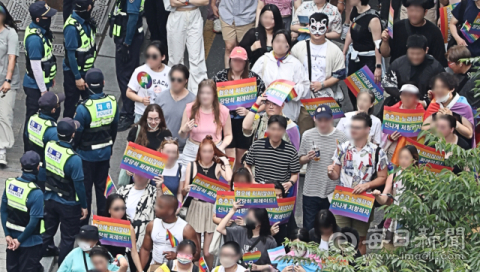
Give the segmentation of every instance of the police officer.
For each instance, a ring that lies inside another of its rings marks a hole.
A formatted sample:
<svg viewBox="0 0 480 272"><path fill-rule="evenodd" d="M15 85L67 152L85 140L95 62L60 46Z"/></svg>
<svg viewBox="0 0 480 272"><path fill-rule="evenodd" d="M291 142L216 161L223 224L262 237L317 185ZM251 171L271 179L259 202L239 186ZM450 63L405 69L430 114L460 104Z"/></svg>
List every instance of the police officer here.
<svg viewBox="0 0 480 272"><path fill-rule="evenodd" d="M52 240L60 223L61 239L59 247L59 257L58 262L59 266L69 252L73 249L75 238L80 229L80 221L86 218L88 213L87 207L82 164L82 159L72 150L72 143L75 132L80 124L70 118L62 118L57 125L58 142L51 141L46 144L45 151L46 176L45 191L45 232L43 235L43 249L48 255L49 251L57 251Z"/></svg>
<svg viewBox="0 0 480 272"><path fill-rule="evenodd" d="M97 211L104 211L106 204L106 200L104 194L109 168L109 163L112 153L112 149L117 133L119 114L115 97L111 95L103 94L104 78L102 71L97 68L92 68L86 74L85 79L87 92L91 95L78 106L74 119L79 122L80 126L77 130L75 137L75 141L78 153L82 160L89 215L81 224L86 225L91 214L92 186L95 185Z"/></svg>
<svg viewBox="0 0 480 272"><path fill-rule="evenodd" d="M63 93L56 94L52 92L47 92L42 96L41 96L38 102L40 109L39 113L32 115L27 123L28 125L24 139L26 138L29 142L31 148L41 156L42 165L39 171L38 178L38 184L43 192L45 188L45 181L46 179L44 159L45 151L45 145L50 141L57 141L58 139L57 134L55 114L59 111L60 103L66 99Z"/></svg>
<svg viewBox="0 0 480 272"><path fill-rule="evenodd" d="M51 17L55 15L57 11L51 8L43 1L38 1L30 5L29 10L32 20L31 24L26 28L24 40L26 60L26 75L24 76L23 85L26 96L26 108L25 131L28 127L26 124L32 115L39 111L38 101L41 95L46 93L50 87L54 86L55 82L54 78L57 70L56 59L52 52L53 47L52 43L53 37L50 27L51 23ZM30 146L27 139L24 143L24 151L30 150ZM57 111L55 120L59 117L60 111Z"/></svg>
<svg viewBox="0 0 480 272"><path fill-rule="evenodd" d="M21 157L20 161L22 168L22 177L6 179L5 190L2 197L1 214L2 225L5 233L7 247L6 254L7 252L6 268L8 272L35 272L44 270L39 261L42 259L42 239L41 235L44 230L43 217L44 213L43 200L44 195L36 183L36 176L39 170L39 165L41 160L40 155L33 151L28 151Z"/></svg>
<svg viewBox="0 0 480 272"><path fill-rule="evenodd" d="M64 25L64 35L65 55L63 68L64 80L63 84L66 96L65 105L63 116L73 118L75 112L75 108L81 94L83 100L89 96L85 90L85 86L84 77L86 72L93 67L97 52L95 39L96 31L96 24L91 16L94 0L76 0L73 13L68 18Z"/></svg>
<svg viewBox="0 0 480 272"><path fill-rule="evenodd" d="M116 73L118 84L120 89L123 106L120 114L119 131L124 131L130 128L134 121L134 102L126 96L128 82L133 72L139 65L140 51L144 38L144 34L142 24L142 16L144 9L144 0L117 0L111 15L111 35L113 34L116 47Z"/></svg>

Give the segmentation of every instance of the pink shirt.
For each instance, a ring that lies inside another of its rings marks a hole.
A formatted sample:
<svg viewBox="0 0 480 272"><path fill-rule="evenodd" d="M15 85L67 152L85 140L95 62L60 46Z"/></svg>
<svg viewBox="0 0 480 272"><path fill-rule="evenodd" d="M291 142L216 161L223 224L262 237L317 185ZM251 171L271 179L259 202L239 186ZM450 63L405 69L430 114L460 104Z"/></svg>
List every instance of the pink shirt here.
<svg viewBox="0 0 480 272"><path fill-rule="evenodd" d="M278 7L280 11L282 16L290 16L292 13L292 1L290 0L260 0L263 1L265 5L269 4L273 4L277 6Z"/></svg>
<svg viewBox="0 0 480 272"><path fill-rule="evenodd" d="M211 135L215 143L218 143L222 138L222 129L217 129L217 125L215 123L215 118L213 112L209 114L203 113L200 109L195 120L195 125L190 134L191 139L197 142L201 142L207 135ZM223 127L230 116L228 108L220 104L220 120ZM192 102L187 104L185 109L188 117L190 117L192 107L195 102Z"/></svg>

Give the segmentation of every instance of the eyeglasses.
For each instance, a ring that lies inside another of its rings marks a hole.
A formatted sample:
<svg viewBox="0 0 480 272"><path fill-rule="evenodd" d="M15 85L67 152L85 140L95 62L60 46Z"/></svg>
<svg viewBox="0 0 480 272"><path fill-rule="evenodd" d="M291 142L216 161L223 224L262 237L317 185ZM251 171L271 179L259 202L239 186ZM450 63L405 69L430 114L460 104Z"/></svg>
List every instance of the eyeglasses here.
<svg viewBox="0 0 480 272"><path fill-rule="evenodd" d="M177 78L171 77L170 80L172 83L176 82L180 83L184 82L184 79L182 78Z"/></svg>
<svg viewBox="0 0 480 272"><path fill-rule="evenodd" d="M157 54L148 54L148 53L144 56L146 56L146 60L147 59L157 60L159 57L159 55Z"/></svg>
<svg viewBox="0 0 480 272"><path fill-rule="evenodd" d="M158 118L147 118L147 121L150 122L158 122L162 119Z"/></svg>
<svg viewBox="0 0 480 272"><path fill-rule="evenodd" d="M165 140L169 141L173 141L178 142L178 138L176 137L168 136L164 138Z"/></svg>
<svg viewBox="0 0 480 272"><path fill-rule="evenodd" d="M126 211L127 207L126 209L126 206L121 206L123 207L113 207L112 210L116 212L119 211Z"/></svg>

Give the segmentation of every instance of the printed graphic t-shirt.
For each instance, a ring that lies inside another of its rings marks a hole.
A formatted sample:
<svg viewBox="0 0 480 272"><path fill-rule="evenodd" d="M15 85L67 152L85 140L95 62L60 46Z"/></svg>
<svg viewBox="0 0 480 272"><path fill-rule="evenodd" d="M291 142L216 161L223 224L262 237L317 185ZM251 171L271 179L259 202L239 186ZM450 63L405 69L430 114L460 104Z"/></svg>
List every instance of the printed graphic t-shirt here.
<svg viewBox="0 0 480 272"><path fill-rule="evenodd" d="M160 72L155 72L146 64L145 64L135 69L132 75L128 84L128 87L135 92L141 97L145 97L150 96L150 102L151 104L155 103L155 97L159 95L162 91L169 91L171 86L169 76L170 67L165 65L163 70ZM135 113L140 115L144 113L146 107L143 103L135 102Z"/></svg>

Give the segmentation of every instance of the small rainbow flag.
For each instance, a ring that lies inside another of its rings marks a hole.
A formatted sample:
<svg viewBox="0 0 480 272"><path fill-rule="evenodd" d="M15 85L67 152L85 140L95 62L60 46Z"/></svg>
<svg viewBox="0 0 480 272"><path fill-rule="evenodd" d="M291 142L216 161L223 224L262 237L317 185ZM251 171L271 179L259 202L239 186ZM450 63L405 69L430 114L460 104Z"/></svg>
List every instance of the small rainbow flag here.
<svg viewBox="0 0 480 272"><path fill-rule="evenodd" d="M245 253L243 256L243 261L246 263L254 263L259 260L260 256L261 258L261 253L260 251L257 251L253 252Z"/></svg>
<svg viewBox="0 0 480 272"><path fill-rule="evenodd" d="M200 257L199 262L199 268L201 272L205 272L209 271L208 267L205 261L204 257Z"/></svg>
<svg viewBox="0 0 480 272"><path fill-rule="evenodd" d="M371 90L375 95L375 105L383 100L384 96L383 95L384 91L381 85L377 85L374 80L374 76L372 72L365 64L361 69L347 77L344 81L351 92L356 96L363 91Z"/></svg>
<svg viewBox="0 0 480 272"><path fill-rule="evenodd" d="M298 29L298 32L301 33L305 33L309 34L310 32L308 27L306 26L304 27L302 27Z"/></svg>
<svg viewBox="0 0 480 272"><path fill-rule="evenodd" d="M440 29L442 33L444 39L444 43L447 44L450 37L449 23L451 20L452 14L452 10L456 7L457 3L443 7L439 9L440 17Z"/></svg>
<svg viewBox="0 0 480 272"><path fill-rule="evenodd" d="M104 194L105 197L107 197L112 193L115 188L115 186L112 180L110 175L108 175L106 180L106 184Z"/></svg>
<svg viewBox="0 0 480 272"><path fill-rule="evenodd" d="M295 89L292 88L292 90L287 96L285 100L286 100L286 102L292 101L294 99L298 96L295 90Z"/></svg>
<svg viewBox="0 0 480 272"><path fill-rule="evenodd" d="M169 240L172 247L175 248L178 246L178 241L171 232L167 229L166 232L166 240Z"/></svg>
<svg viewBox="0 0 480 272"><path fill-rule="evenodd" d="M388 32L390 37L393 38L393 30L394 14L394 10L392 6L392 3L390 3L389 14L387 26Z"/></svg>

